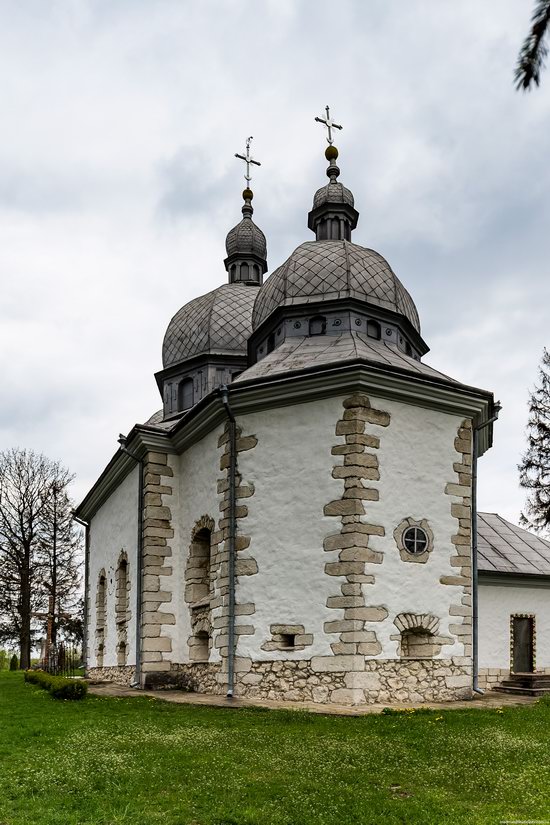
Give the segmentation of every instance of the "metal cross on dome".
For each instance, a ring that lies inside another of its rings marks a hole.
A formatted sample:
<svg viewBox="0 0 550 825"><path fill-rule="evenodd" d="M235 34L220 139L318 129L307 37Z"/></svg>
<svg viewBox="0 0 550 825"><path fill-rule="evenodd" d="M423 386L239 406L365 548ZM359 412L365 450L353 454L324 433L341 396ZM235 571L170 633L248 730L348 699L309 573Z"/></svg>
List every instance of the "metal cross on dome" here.
<svg viewBox="0 0 550 825"><path fill-rule="evenodd" d="M246 165L246 172L244 176L247 183L248 188L250 188L251 175L250 174L250 165L253 164L258 166L262 166L260 162L253 159L250 155L250 144L253 138L252 135L246 139L246 154L244 155L235 152L235 157L244 161Z"/></svg>
<svg viewBox="0 0 550 825"><path fill-rule="evenodd" d="M329 107L328 104L325 108L326 114L326 118L315 117L315 121L323 124L326 126L328 134L327 139L329 145L333 145L332 129L336 129L340 130L343 128L342 125L336 124L330 117Z"/></svg>

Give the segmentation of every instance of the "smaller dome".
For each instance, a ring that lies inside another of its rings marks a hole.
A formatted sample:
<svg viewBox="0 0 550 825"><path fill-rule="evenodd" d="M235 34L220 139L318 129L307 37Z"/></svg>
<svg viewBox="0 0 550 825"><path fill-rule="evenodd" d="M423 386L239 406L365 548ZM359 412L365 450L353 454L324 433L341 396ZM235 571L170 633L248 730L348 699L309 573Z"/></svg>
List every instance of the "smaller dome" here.
<svg viewBox="0 0 550 825"><path fill-rule="evenodd" d="M326 204L344 203L354 208L354 197L351 191L341 183L335 180L331 180L328 184L318 189L314 196L313 203L313 210Z"/></svg>
<svg viewBox="0 0 550 825"><path fill-rule="evenodd" d="M182 307L170 321L163 341L163 367L166 368L198 355L211 354L247 355L247 342L252 330L251 322L253 306L260 287L236 283L225 284L210 292L191 301Z"/></svg>
<svg viewBox="0 0 550 825"><path fill-rule="evenodd" d="M238 255L255 255L261 259L265 259L267 254L267 247L266 238L263 232L253 221L250 217L246 216L236 226L229 231L226 240L226 248L227 256Z"/></svg>

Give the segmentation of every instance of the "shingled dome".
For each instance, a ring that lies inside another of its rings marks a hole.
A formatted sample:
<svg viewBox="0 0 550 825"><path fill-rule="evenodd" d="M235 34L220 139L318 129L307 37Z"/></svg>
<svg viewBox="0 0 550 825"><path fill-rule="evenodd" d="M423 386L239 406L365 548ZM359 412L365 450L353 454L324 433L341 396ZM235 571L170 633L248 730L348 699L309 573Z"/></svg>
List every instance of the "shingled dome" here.
<svg viewBox="0 0 550 825"><path fill-rule="evenodd" d="M226 238L226 251L228 256L239 253L246 252L256 255L261 258L265 258L267 253L267 248L266 237L260 228L250 219L245 217L240 223L230 230Z"/></svg>
<svg viewBox="0 0 550 825"><path fill-rule="evenodd" d="M267 280L259 292L255 303L252 321L253 328L257 329L278 307L328 301L349 297L358 299L402 315L410 321L416 331L420 332L419 316L411 296L403 286L385 259L378 253L345 240L331 241L318 240L301 244L285 262Z"/></svg>
<svg viewBox="0 0 550 825"><path fill-rule="evenodd" d="M252 331L251 324L253 306L260 287L236 283L225 284L210 292L189 302L181 308L171 320L165 335L163 345L163 364L166 368L198 355L209 353L239 355L247 355L247 341Z"/></svg>
<svg viewBox="0 0 550 825"><path fill-rule="evenodd" d="M318 189L314 195L313 204L314 209L326 204L339 203L345 203L354 208L354 197L351 191L341 183L334 179L324 186Z"/></svg>

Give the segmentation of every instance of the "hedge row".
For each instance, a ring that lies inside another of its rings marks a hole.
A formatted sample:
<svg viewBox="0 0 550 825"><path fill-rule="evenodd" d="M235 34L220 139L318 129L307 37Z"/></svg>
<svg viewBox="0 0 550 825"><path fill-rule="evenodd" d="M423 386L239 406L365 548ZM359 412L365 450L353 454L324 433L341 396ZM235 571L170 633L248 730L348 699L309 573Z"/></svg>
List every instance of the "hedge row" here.
<svg viewBox="0 0 550 825"><path fill-rule="evenodd" d="M86 681L66 678L64 677L51 675L43 671L37 670L26 670L24 677L26 682L34 684L45 690L48 690L52 696L57 699L72 700L79 700L84 699L87 693L88 685Z"/></svg>

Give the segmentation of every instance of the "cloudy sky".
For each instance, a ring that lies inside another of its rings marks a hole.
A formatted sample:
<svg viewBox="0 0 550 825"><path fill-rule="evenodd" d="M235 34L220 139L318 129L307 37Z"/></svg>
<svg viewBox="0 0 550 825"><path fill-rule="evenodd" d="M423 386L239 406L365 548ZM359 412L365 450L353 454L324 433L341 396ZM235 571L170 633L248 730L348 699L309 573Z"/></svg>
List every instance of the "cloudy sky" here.
<svg viewBox="0 0 550 825"><path fill-rule="evenodd" d="M153 373L161 367L161 343L168 320L182 304L224 282L224 235L239 220L243 170L233 156L251 133L262 168L254 175L255 219L267 235L270 270L274 268L310 235L305 220L314 190L325 181L324 134L314 119L328 102L344 130L338 136L342 181L352 188L361 217L353 240L383 253L415 299L430 352L424 360L456 379L491 390L504 403L493 450L480 461L480 507L516 520L525 498L518 486L516 466L524 447L528 389L533 386L549 325L550 127L550 71L539 90L525 96L514 91L512 79L516 55L529 22L531 3L523 0L409 0L48 0L0 1L0 270L3 276L0 297L0 447L29 446L63 462L77 474L73 495L81 498L115 451L117 436L161 407Z"/></svg>

